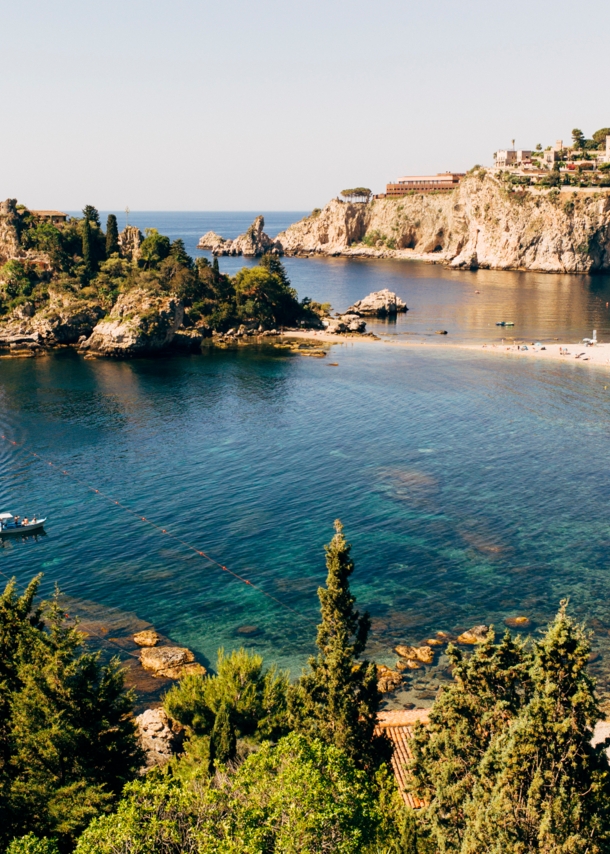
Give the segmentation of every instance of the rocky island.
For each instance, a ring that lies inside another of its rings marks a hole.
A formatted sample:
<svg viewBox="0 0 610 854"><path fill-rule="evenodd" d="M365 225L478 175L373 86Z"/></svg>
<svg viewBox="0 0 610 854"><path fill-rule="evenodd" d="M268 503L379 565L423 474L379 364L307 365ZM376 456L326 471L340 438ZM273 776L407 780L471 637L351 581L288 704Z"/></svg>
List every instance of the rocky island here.
<svg viewBox="0 0 610 854"><path fill-rule="evenodd" d="M0 358L30 357L55 347L74 347L87 358L107 357L122 358L173 352L199 352L210 346L228 347L269 339L291 331L318 330L333 334L361 335L366 332L366 323L361 317L378 313L381 317L402 310L400 299L388 292L375 293L351 308L347 314L331 317L329 304L318 304L307 298L299 300L287 277L276 246L263 232L264 220L259 216L245 235L226 248L226 252L261 256L259 266L241 269L233 278L220 272L217 259L212 265L205 257L194 260L186 253L182 239L171 241L155 229L147 229L145 235L132 225L119 234L115 217L110 214L104 234L96 208L87 205L81 218L69 218L59 212L50 220L46 212L31 211L13 199L0 204Z"/></svg>
<svg viewBox="0 0 610 854"><path fill-rule="evenodd" d="M274 240L263 232L264 220L260 216L245 234L230 242L210 232L201 239L200 246L218 254L260 255L269 251L279 254L418 259L460 268L585 273L610 270L610 190L602 188L522 188L508 182L498 174L476 166L451 192L419 193L354 202L335 199L279 234Z"/></svg>

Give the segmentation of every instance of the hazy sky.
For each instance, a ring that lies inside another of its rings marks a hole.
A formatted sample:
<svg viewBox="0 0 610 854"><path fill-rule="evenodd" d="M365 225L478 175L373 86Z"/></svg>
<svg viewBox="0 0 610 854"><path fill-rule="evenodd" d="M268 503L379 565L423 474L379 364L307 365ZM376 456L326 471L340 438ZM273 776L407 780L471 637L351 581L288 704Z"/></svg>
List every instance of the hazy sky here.
<svg viewBox="0 0 610 854"><path fill-rule="evenodd" d="M587 134L610 123L608 39L610 12L608 0L356 0L221 0L106 0L97 3L80 0L0 0L2 42L0 164L0 198L15 197L32 207L78 209L88 202L102 209L163 210L298 210L321 206L346 186L365 185L378 192L399 175L466 169L476 163L490 163L495 149L509 146L512 138L523 148L569 138L574 126Z"/></svg>

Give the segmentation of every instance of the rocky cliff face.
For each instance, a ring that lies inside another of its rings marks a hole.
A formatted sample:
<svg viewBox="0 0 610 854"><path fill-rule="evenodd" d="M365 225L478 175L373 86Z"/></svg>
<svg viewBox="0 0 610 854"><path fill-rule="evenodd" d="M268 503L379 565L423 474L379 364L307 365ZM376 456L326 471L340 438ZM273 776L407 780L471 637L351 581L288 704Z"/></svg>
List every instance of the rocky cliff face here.
<svg viewBox="0 0 610 854"><path fill-rule="evenodd" d="M323 209L296 223L275 239L285 254L364 255L382 257L417 257L443 262L458 267L538 270L552 272L588 272L610 269L610 193L606 191L511 191L496 177L482 170L467 177L455 192L443 194L423 194L373 201L367 204L352 204L333 200Z"/></svg>
<svg viewBox="0 0 610 854"><path fill-rule="evenodd" d="M82 345L82 349L102 355L121 357L159 352L171 345L177 332L182 326L184 315L184 305L173 296L158 296L138 287L132 290L119 296L109 315L94 328L90 338Z"/></svg>
<svg viewBox="0 0 610 854"><path fill-rule="evenodd" d="M61 344L75 344L83 337L88 337L105 312L97 300L85 300L66 293L57 292L49 289L49 303L41 310L35 313L33 305L29 303L17 307L6 323L0 326L0 344L29 343L46 347Z"/></svg>

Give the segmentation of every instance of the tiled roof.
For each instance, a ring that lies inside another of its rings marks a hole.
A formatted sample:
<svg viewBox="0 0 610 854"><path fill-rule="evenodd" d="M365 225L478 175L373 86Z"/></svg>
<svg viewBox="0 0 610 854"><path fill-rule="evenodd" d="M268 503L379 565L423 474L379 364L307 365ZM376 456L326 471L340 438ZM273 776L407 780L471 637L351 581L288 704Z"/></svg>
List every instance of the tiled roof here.
<svg viewBox="0 0 610 854"><path fill-rule="evenodd" d="M378 723L375 730L375 734L384 734L389 738L393 745L392 767L398 787L406 804L413 809L421 809L426 803L406 790L408 773L405 767L414 759L409 742L413 737L413 728L418 719L423 725L429 722L429 711L425 709L414 709L383 712L378 713Z"/></svg>

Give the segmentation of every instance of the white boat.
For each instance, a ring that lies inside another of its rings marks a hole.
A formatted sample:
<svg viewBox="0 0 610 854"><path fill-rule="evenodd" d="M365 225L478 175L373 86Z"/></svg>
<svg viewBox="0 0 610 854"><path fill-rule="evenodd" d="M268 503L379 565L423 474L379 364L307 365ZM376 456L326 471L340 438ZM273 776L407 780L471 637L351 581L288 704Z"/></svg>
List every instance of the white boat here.
<svg viewBox="0 0 610 854"><path fill-rule="evenodd" d="M38 519L37 517L27 518L16 517L9 512L0 513L0 536L7 535L16 535L23 534L42 529L47 520L46 518Z"/></svg>

